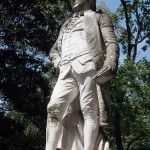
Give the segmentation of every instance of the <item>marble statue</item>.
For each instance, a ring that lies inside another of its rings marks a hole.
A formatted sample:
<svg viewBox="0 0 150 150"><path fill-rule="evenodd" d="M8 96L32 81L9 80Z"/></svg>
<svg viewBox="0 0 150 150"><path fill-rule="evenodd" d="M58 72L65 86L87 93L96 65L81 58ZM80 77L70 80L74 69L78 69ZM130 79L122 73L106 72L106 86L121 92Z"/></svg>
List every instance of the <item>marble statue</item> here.
<svg viewBox="0 0 150 150"><path fill-rule="evenodd" d="M101 13L97 13L93 10L95 6L95 0L72 0L72 6L75 13L63 25L57 40L50 51L50 58L55 67L60 69L59 77L55 86L49 103L47 107L48 112L46 134L46 150L54 150L58 149L65 150L109 150L109 143L105 139L104 129L110 126L110 113L109 82L111 77L107 79L107 76L114 76L117 69L118 55L118 46L114 32L112 23L108 15ZM104 80L102 79L103 83L99 82L99 78L103 72L107 72L108 74L104 76Z"/></svg>

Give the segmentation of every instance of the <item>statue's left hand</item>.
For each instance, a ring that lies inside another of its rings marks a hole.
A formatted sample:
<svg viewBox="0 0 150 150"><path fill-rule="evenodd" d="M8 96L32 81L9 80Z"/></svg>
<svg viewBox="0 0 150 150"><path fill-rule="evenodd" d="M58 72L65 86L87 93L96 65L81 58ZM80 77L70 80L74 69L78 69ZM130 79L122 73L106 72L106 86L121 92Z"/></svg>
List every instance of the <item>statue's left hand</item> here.
<svg viewBox="0 0 150 150"><path fill-rule="evenodd" d="M116 63L114 62L105 62L103 66L105 68L111 68L109 69L113 72L112 73L116 74L117 68Z"/></svg>

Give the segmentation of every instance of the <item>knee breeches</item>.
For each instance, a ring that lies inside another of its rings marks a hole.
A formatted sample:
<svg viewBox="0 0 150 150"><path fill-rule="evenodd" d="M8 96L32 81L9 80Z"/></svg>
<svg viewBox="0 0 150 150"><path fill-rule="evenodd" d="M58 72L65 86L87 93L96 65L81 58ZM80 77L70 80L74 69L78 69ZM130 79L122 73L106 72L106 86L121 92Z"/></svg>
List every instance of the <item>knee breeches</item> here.
<svg viewBox="0 0 150 150"><path fill-rule="evenodd" d="M63 115L68 106L73 100L79 96L80 104L84 119L91 118L91 117L94 118L98 116L98 99L97 95L96 84L92 77L94 74L95 73L94 70L92 70L82 74L77 74L71 67L71 69L68 75L63 79L58 78L58 80L54 88L53 92L51 96L51 99L48 105L48 116L51 118L58 120L62 120Z"/></svg>

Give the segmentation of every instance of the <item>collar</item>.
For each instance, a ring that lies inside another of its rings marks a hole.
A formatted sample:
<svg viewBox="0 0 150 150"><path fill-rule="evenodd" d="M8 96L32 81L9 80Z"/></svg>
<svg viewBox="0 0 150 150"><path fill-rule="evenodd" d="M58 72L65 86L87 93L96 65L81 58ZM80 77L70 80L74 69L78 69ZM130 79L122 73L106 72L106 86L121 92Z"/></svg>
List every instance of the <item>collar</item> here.
<svg viewBox="0 0 150 150"><path fill-rule="evenodd" d="M73 17L77 17L84 16L84 11L80 11L82 12L76 12L71 16Z"/></svg>

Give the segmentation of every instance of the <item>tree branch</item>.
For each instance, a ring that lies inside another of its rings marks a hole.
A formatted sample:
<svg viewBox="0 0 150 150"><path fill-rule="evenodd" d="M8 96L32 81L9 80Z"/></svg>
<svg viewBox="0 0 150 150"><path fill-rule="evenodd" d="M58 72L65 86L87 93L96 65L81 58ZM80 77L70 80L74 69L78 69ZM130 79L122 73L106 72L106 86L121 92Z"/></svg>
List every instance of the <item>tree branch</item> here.
<svg viewBox="0 0 150 150"><path fill-rule="evenodd" d="M141 24L138 12L138 9L136 5L138 4L138 0L135 0L134 2L135 8L136 6L135 11L135 15L137 20L138 28L137 34L135 39L135 43L137 43L138 40L140 36L142 29L141 31L142 27L141 28L142 24ZM137 45L138 44L134 44L134 49L133 56L133 60L135 60L137 53Z"/></svg>
<svg viewBox="0 0 150 150"><path fill-rule="evenodd" d="M130 59L131 55L131 52L132 48L131 39L132 35L130 26L129 25L129 21L130 23L129 17L127 11L128 13L126 2L127 1L121 0L121 2L123 6L125 13L125 17L127 30L128 38L128 50L127 55Z"/></svg>
<svg viewBox="0 0 150 150"><path fill-rule="evenodd" d="M139 140L140 138L144 136L144 134L142 134L137 137L131 140L128 144L126 150L129 150L131 146L134 142Z"/></svg>
<svg viewBox="0 0 150 150"><path fill-rule="evenodd" d="M150 34L150 33L148 33L142 38L140 39L142 40L137 41L135 44L135 45L140 43L147 38Z"/></svg>
<svg viewBox="0 0 150 150"><path fill-rule="evenodd" d="M133 60L135 60L137 53L137 45L134 45L134 49L133 56Z"/></svg>
<svg viewBox="0 0 150 150"><path fill-rule="evenodd" d="M135 40L135 42L136 44L138 40L142 30L141 31L142 27L140 26L142 26L139 16L138 12L138 8L136 6L135 11L135 15L137 20L138 30ZM136 3L133 5L137 5L138 4L138 0L133 1Z"/></svg>

